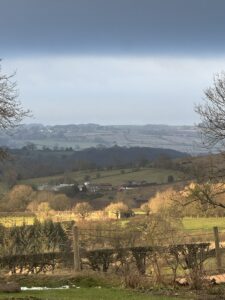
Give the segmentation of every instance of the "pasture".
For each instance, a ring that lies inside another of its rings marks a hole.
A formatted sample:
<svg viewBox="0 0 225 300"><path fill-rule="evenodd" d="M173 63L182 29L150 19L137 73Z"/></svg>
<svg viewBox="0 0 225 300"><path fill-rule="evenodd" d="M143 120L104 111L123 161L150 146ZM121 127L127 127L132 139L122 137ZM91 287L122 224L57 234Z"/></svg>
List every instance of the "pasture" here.
<svg viewBox="0 0 225 300"><path fill-rule="evenodd" d="M84 272L75 274L66 273L55 275L45 275L15 276L11 277L12 282L17 282L20 286L29 288L36 287L48 287L53 289L36 291L32 290L24 291L16 294L0 293L0 299L8 300L11 299L27 299L64 300L68 300L72 299L77 300L91 300L95 299L106 300L121 300L125 299L138 300L182 300L178 297L156 296L149 293L150 292L143 293L132 290L121 288L121 278L119 279L108 274L94 273L93 274ZM54 289L63 286L69 286L69 289Z"/></svg>
<svg viewBox="0 0 225 300"><path fill-rule="evenodd" d="M216 226L224 230L225 228L225 217L202 217L196 218L187 217L183 218L183 225L185 230L190 231L195 230L208 231L212 231L212 229L215 225Z"/></svg>
<svg viewBox="0 0 225 300"><path fill-rule="evenodd" d="M99 171L95 170L81 171L71 172L67 174L70 178L79 183L82 183L87 180L87 175L88 177L88 181L95 183L109 183L115 186L121 185L123 183L129 181L142 181L144 180L150 183L156 183L160 184L163 183L167 183L168 177L170 175L174 176L174 180L180 180L184 178L184 173L172 170L152 168L146 168L132 169L128 169L105 170ZM56 181L65 176L63 173L59 175L29 179L25 180L21 180L19 183L29 184L34 185L45 184Z"/></svg>
<svg viewBox="0 0 225 300"><path fill-rule="evenodd" d="M131 291L113 288L99 288L101 287L84 288L76 288L65 290L58 290L36 291L27 291L16 294L4 294L0 294L0 299L8 300L12 299L16 300L17 299L27 299L64 300L91 300L95 299L108 300L122 300L126 299L135 300L175 300L175 299L179 300L179 298L163 296L153 296L149 294L144 294Z"/></svg>
<svg viewBox="0 0 225 300"><path fill-rule="evenodd" d="M225 231L225 217L200 217L196 218L192 217L185 217L182 221L184 232L194 232L192 231L200 232L204 231L205 232L212 232L213 227L216 226L222 231ZM28 225L32 225L34 221L35 217L31 216L22 215L18 216L7 215L1 216L0 214L0 224L6 227L18 226L22 226L24 224ZM75 215L69 212L61 212L60 215L55 214L52 220L61 222L64 221L70 221L75 219ZM129 223L132 219L121 219L120 221L122 225ZM38 221L44 221L47 217L42 216L37 216ZM137 210L135 214L143 216L144 212Z"/></svg>

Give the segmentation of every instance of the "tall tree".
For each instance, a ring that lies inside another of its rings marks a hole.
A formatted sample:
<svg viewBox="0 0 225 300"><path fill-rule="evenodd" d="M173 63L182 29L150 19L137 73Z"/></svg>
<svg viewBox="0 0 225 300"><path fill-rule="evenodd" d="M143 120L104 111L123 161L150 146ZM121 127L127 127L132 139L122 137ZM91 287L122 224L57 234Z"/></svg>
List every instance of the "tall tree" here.
<svg viewBox="0 0 225 300"><path fill-rule="evenodd" d="M194 187L189 189L189 196L193 201L198 200L202 204L213 205L211 206L225 208L225 204L220 201L220 196L225 194L224 177L225 173L224 168L225 136L225 72L222 72L215 75L214 77L212 86L207 88L204 92L204 103L197 105L195 109L201 119L201 123L198 125L205 141L206 146L217 146L221 151L221 156L217 157L218 161L211 156L211 162L209 168L205 168L204 173L205 173L204 180L202 180L201 184L194 185Z"/></svg>
<svg viewBox="0 0 225 300"><path fill-rule="evenodd" d="M30 110L24 110L22 106L20 101L18 99L18 93L17 84L14 78L15 78L15 73L9 75L2 73L1 63L1 59L0 61L0 129L5 129L5 130L13 128L19 124L24 118L30 114ZM1 159L5 158L7 154L5 150L1 149L0 150L0 157Z"/></svg>
<svg viewBox="0 0 225 300"><path fill-rule="evenodd" d="M225 137L225 72L222 72L215 75L212 86L208 88L204 91L204 104L200 104L196 106L196 111L199 115L201 119L201 124L200 122L199 127L205 139L206 143L210 146L215 145L219 143L224 145Z"/></svg>

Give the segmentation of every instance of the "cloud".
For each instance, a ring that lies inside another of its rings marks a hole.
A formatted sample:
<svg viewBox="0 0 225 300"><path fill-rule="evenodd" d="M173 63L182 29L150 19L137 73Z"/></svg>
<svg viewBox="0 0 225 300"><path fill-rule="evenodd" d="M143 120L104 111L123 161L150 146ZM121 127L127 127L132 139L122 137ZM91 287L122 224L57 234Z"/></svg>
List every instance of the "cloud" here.
<svg viewBox="0 0 225 300"><path fill-rule="evenodd" d="M2 57L41 54L85 54L89 55L98 54L124 54L150 55L148 54L179 55L188 54L213 56L214 55L223 55L225 47L225 39L223 39L225 28L225 0L219 0L111 0L43 0L0 0L0 35L1 53Z"/></svg>
<svg viewBox="0 0 225 300"><path fill-rule="evenodd" d="M203 95L203 89L209 86L212 81L213 73L220 72L225 63L225 58L215 59L197 59L185 57L179 58L156 56L141 57L131 56L124 57L112 56L65 56L44 57L34 58L3 60L3 71L10 73L17 68L17 78L20 91L20 97L24 105L32 109L35 117L34 121L48 124L59 123L84 123L91 122L107 124L161 123L178 124L190 124L199 120L193 111L194 103L200 102Z"/></svg>

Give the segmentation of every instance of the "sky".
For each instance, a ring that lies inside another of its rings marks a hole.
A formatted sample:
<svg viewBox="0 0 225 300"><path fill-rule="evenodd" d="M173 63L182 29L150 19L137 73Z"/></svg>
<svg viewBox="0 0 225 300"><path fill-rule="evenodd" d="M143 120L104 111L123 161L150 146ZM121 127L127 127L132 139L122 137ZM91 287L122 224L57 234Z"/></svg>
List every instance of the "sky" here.
<svg viewBox="0 0 225 300"><path fill-rule="evenodd" d="M225 0L219 0L62 0L0 0L0 52L2 73L11 73L16 70L16 78L23 106L32 110L33 116L24 122L30 123L61 124L97 123L102 124L158 124L191 125L200 121L193 107L202 101L204 95L203 90L212 84L213 75L225 69Z"/></svg>

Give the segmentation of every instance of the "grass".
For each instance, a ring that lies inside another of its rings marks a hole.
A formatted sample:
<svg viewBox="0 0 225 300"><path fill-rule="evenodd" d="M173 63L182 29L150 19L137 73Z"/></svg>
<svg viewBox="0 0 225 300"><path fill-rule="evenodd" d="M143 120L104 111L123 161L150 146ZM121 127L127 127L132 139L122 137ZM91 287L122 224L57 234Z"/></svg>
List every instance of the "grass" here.
<svg viewBox="0 0 225 300"><path fill-rule="evenodd" d="M124 174L119 173L112 175L112 174L107 176L104 174L105 177L97 178L99 179L94 179L93 182L100 183L110 182L112 185L117 186L124 182L129 181L140 181L144 180L148 182L165 183L167 183L167 180L169 175L173 175L175 180L177 180L181 178L181 173L174 171L151 168L149 169L141 169L137 171L133 172L132 171L128 171Z"/></svg>
<svg viewBox="0 0 225 300"><path fill-rule="evenodd" d="M210 274L210 273L215 272L216 269L217 271L217 262L216 257L210 257L212 258L208 258L204 263L204 270ZM225 254L223 253L222 252L221 258L222 266L225 266Z"/></svg>
<svg viewBox="0 0 225 300"><path fill-rule="evenodd" d="M140 181L144 180L148 182L162 183L166 183L169 175L173 175L174 179L177 180L181 179L183 177L183 173L177 171L153 168L141 168L136 170L128 169L124 169L123 174L121 169L114 170L92 171L82 171L72 172L69 174L71 178L80 183L84 181L85 176L88 175L93 183L110 183L114 186L117 186L121 184L130 180ZM20 181L20 183L31 184L45 184L63 177L65 175L61 174L61 175L52 176L36 178L29 179Z"/></svg>
<svg viewBox="0 0 225 300"><path fill-rule="evenodd" d="M155 296L138 292L123 289L120 287L121 283L120 279L109 274L93 273L88 273L82 272L75 275L68 274L48 275L31 275L29 276L19 275L7 278L9 281L16 282L21 286L31 287L34 286L44 287L46 286L52 288L68 285L73 288L61 290L30 291L26 291L16 294L6 294L0 293L0 299L39 299L53 300L57 299L64 300L71 299L78 300L92 300L96 299L101 300L120 300L124 299L139 300L173 300L173 297L159 296ZM30 297L37 297L35 298L28 298Z"/></svg>
<svg viewBox="0 0 225 300"><path fill-rule="evenodd" d="M183 223L184 229L189 231L194 230L198 230L207 231L211 230L212 232L213 227L216 226L222 229L225 229L225 217L213 217L205 218L207 217L191 218L186 217L183 219Z"/></svg>
<svg viewBox="0 0 225 300"><path fill-rule="evenodd" d="M8 300L25 299L31 299L36 300L34 299L57 300L92 300L96 299L101 300L122 300L126 299L135 300L172 300L176 299L179 300L179 298L170 297L164 296L154 296L147 294L143 294L119 289L111 288L72 288L74 289L65 290L33 291L29 291L23 292L16 294L0 294L0 299Z"/></svg>
<svg viewBox="0 0 225 300"><path fill-rule="evenodd" d="M24 224L29 225L33 225L34 221L34 217L30 216L31 217L26 216L22 217L12 216L3 216L5 217L0 216L0 224L6 227L21 226Z"/></svg>
<svg viewBox="0 0 225 300"><path fill-rule="evenodd" d="M220 230L221 231L225 231L225 217L203 217L195 218L185 217L182 222L183 222L184 230L187 231L196 231L200 232L204 231L208 232L212 232L214 226L217 226ZM32 225L34 221L35 218L31 216L0 216L0 224L1 224L6 227L19 226L23 225L24 224L28 225ZM69 221L74 217L69 214L65 213L60 215L60 220ZM125 219L120 221L123 226L127 224L131 220L129 220ZM138 215L143 215L146 214L138 210L134 211ZM44 219L39 217L38 219L41 221L45 220Z"/></svg>

